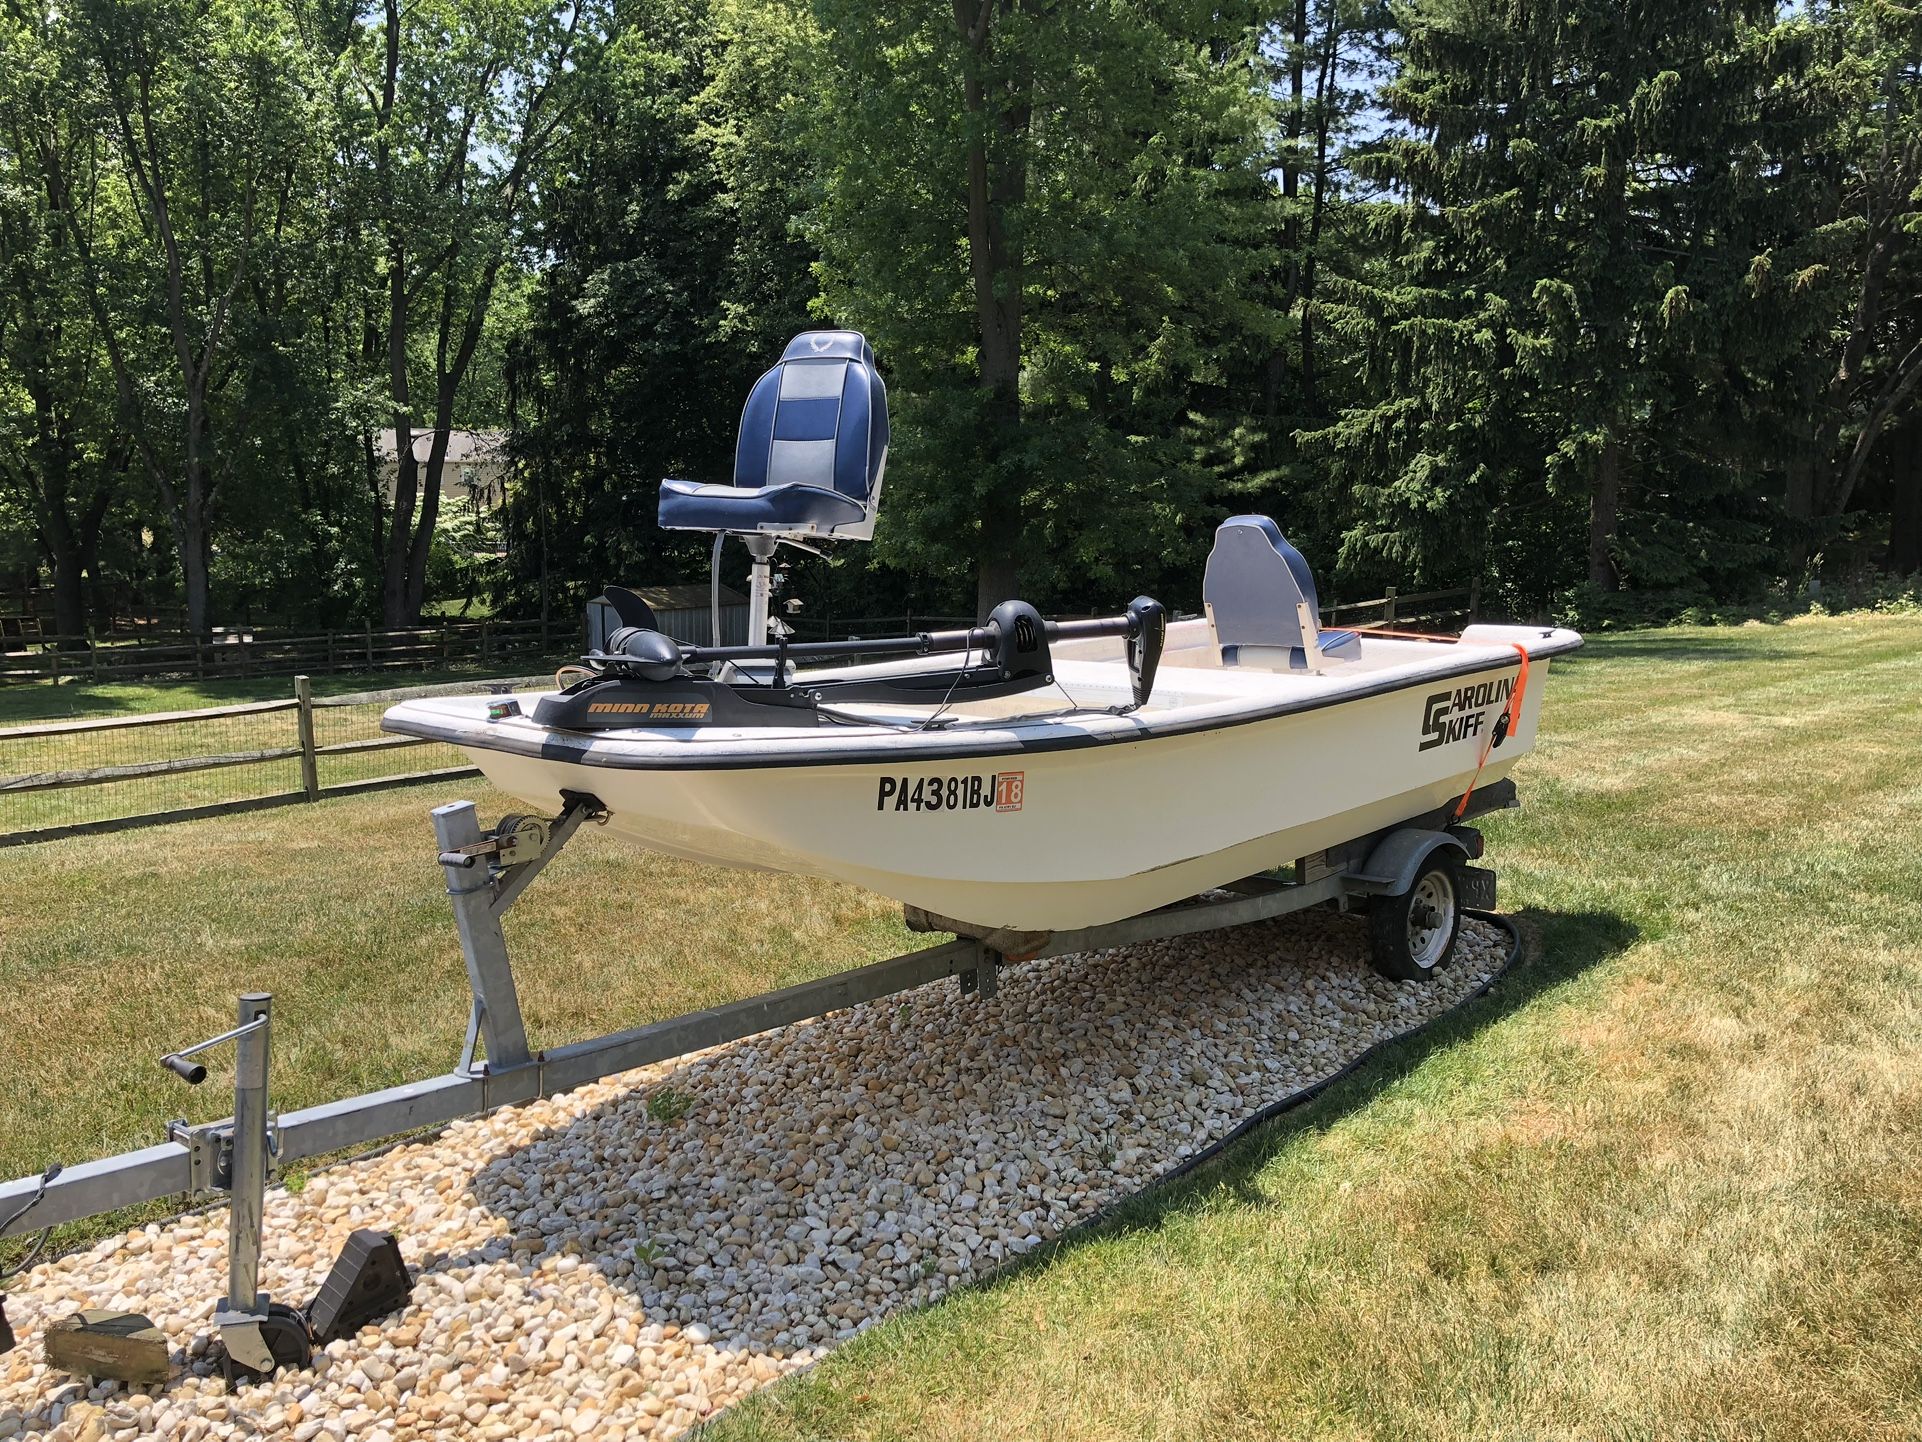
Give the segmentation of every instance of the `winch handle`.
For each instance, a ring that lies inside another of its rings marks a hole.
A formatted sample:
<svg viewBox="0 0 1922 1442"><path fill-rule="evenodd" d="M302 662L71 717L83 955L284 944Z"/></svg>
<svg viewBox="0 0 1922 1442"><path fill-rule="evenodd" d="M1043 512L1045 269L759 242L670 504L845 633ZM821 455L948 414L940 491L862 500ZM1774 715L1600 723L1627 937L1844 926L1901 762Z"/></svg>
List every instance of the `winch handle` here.
<svg viewBox="0 0 1922 1442"><path fill-rule="evenodd" d="M266 1026L266 1016L259 1016L250 1021L192 1046L161 1056L160 1064L189 1085L199 1085L206 1079L207 1070L204 1065L187 1059L225 1042L238 1039Z"/></svg>
<svg viewBox="0 0 1922 1442"><path fill-rule="evenodd" d="M178 1054L167 1054L161 1058L161 1065L191 1086L197 1086L204 1082L207 1076L207 1069L205 1065L188 1059Z"/></svg>

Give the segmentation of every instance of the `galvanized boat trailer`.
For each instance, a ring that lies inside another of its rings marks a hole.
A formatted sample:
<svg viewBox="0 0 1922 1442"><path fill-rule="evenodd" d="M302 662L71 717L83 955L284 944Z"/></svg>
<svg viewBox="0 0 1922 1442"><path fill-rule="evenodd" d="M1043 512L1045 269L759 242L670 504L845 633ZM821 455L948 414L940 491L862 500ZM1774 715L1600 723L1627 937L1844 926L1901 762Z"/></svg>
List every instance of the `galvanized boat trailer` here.
<svg viewBox="0 0 1922 1442"><path fill-rule="evenodd" d="M432 817L473 997L461 1059L448 1074L277 1116L268 1103L273 999L263 992L241 995L236 1028L160 1059L189 1085L205 1080L206 1067L187 1059L229 1040L236 1045L233 1115L199 1126L172 1121L158 1145L0 1185L0 1237L18 1235L170 1196L229 1199L229 1283L215 1318L230 1381L242 1382L309 1361L322 1297L304 1311L274 1302L258 1288L264 1191L286 1166L577 1088L589 1082L952 977L964 993L993 997L1002 964L1242 925L1323 904L1346 908L1359 896L1405 897L1445 859L1453 893L1442 900L1455 909L1493 907L1495 873L1460 864L1481 856L1480 835L1459 822L1515 803L1513 783L1503 781L1474 794L1474 807L1458 819L1447 808L1298 861L1291 873L1253 876L1213 894L1109 924L1039 937L981 932L827 977L602 1037L536 1052L529 1048L501 919L580 826L606 815L597 798L568 793L556 818L510 815L484 831L470 801L435 808ZM372 1234L357 1234L328 1283L338 1291L377 1286L364 1270ZM1417 910L1407 919L1411 947L1452 918ZM968 930L959 924L909 912L920 929ZM338 1297L322 1310L338 1315Z"/></svg>

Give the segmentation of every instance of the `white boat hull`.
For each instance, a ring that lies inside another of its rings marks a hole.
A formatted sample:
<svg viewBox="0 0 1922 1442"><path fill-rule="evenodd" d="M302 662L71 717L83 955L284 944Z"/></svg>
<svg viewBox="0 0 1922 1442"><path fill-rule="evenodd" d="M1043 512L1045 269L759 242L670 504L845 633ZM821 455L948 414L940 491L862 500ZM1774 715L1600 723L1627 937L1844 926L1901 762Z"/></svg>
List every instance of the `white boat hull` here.
<svg viewBox="0 0 1922 1442"><path fill-rule="evenodd" d="M1485 665L1464 673L1470 652L1455 653L1453 675L1376 673L1373 685L1279 714L1244 719L1218 705L1187 708L1203 719L1173 733L1136 720L1104 716L1082 728L1087 744L1048 744L967 757L951 732L910 733L885 758L758 765L731 760L710 770L689 759L663 768L594 756L593 763L475 745L466 748L494 786L535 807L556 810L564 790L593 794L609 809L608 829L654 850L724 865L811 874L849 882L945 917L1021 932L1070 930L1133 915L1422 815L1506 776L1535 743L1548 656L1533 661L1518 723L1476 776L1485 742L1520 667L1511 641L1477 648ZM1556 638L1547 654L1580 643L1570 632L1478 627L1491 642L1508 629L1517 637ZM1180 686L1179 672L1163 671L1164 685Z"/></svg>

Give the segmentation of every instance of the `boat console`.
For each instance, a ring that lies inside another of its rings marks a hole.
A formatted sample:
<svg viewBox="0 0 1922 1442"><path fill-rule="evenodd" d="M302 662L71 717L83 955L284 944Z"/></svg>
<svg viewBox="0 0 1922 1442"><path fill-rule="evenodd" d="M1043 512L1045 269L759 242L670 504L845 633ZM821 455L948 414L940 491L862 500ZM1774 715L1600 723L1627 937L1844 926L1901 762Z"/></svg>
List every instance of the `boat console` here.
<svg viewBox="0 0 1922 1442"><path fill-rule="evenodd" d="M1167 630L1166 608L1151 598L1138 596L1121 616L1077 621L1049 621L1023 600L1003 601L979 627L892 638L718 647L687 646L662 633L643 599L623 587L608 587L603 599L622 623L599 649L581 658L588 676L537 703L533 718L538 724L574 731L640 727L747 726L812 727L837 720L833 706L850 702L931 707L938 713L958 704L1033 691L1054 683L1051 641L1118 636L1124 638L1134 710L1147 703L1153 687ZM796 662L891 657L959 657L958 664L861 666L796 673ZM765 678L739 665L751 661L774 662Z"/></svg>

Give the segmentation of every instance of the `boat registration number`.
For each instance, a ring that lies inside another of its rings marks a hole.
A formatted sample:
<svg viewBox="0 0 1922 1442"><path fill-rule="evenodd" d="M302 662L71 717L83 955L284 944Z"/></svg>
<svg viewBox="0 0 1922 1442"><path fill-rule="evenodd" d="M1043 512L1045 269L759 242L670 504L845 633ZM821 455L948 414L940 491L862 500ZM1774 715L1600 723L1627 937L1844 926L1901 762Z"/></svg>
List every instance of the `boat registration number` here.
<svg viewBox="0 0 1922 1442"><path fill-rule="evenodd" d="M915 777L882 776L878 779L876 811L921 812L992 810L998 812L1021 811L1024 799L1024 771L998 773Z"/></svg>

